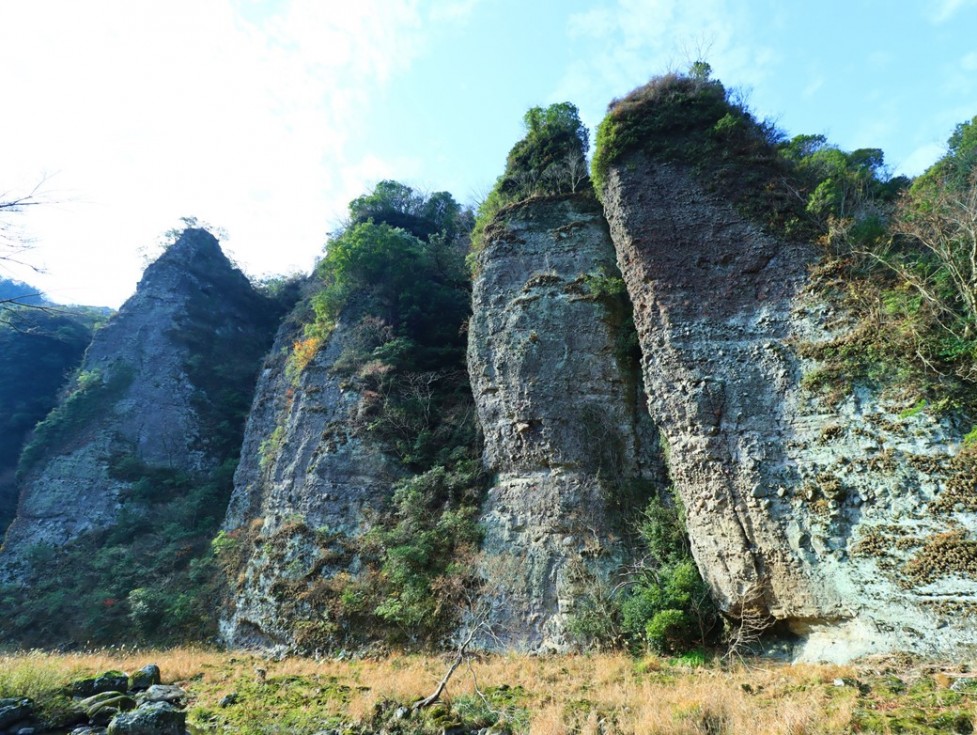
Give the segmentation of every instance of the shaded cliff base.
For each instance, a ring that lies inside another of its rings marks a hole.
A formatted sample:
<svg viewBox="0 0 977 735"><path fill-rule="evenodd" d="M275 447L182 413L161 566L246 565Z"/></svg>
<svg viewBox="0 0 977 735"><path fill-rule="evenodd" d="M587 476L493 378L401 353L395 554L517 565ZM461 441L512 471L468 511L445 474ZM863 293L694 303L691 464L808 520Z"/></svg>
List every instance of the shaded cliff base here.
<svg viewBox="0 0 977 735"><path fill-rule="evenodd" d="M481 656L451 679L445 700L416 713L410 705L429 694L446 669L441 658L396 655L357 661L262 658L239 652L229 655L201 649L177 649L168 651L106 652L60 656L40 653L0 657L0 698L30 696L48 717L65 717L71 702L53 693L69 682L113 669L133 673L152 661L162 670L165 684L177 684L189 694L188 723L193 732L231 731L248 735L284 731L297 735L331 731L360 735L374 732L473 735L480 732L558 735L569 732L617 734L658 733L665 735L754 735L872 733L972 733L977 719L977 679L970 659L947 666L906 658L881 659L855 666L751 664L723 666L695 659L633 658L621 655L559 656Z"/></svg>

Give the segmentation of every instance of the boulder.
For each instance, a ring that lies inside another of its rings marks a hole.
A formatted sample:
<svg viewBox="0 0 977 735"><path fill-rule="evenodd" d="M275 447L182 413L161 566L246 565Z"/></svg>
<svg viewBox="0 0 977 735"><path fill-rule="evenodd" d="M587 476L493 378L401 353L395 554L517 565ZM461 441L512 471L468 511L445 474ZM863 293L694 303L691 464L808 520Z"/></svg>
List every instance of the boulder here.
<svg viewBox="0 0 977 735"><path fill-rule="evenodd" d="M113 719L107 730L108 735L184 735L186 724L186 713L166 702L154 702L145 704L130 712L120 714Z"/></svg>
<svg viewBox="0 0 977 735"><path fill-rule="evenodd" d="M154 664L149 664L133 674L130 678L129 688L133 691L139 691L149 689L152 685L157 685L161 683L161 675L159 667Z"/></svg>
<svg viewBox="0 0 977 735"><path fill-rule="evenodd" d="M70 692L72 696L85 698L105 692L126 692L129 684L129 676L124 672L112 670L103 673L96 677L75 681L70 686Z"/></svg>
<svg viewBox="0 0 977 735"><path fill-rule="evenodd" d="M97 694L80 701L78 705L85 713L89 720L95 724L107 724L115 714L135 708L137 703L133 698L121 692L111 691Z"/></svg>
<svg viewBox="0 0 977 735"><path fill-rule="evenodd" d="M144 703L163 702L174 704L180 704L185 702L187 698L187 692L175 685L168 685L156 684L151 686L139 696L139 700Z"/></svg>
<svg viewBox="0 0 977 735"><path fill-rule="evenodd" d="M0 729L7 728L16 723L27 719L33 715L34 711L34 706L32 701L27 698L8 698L6 699L0 699Z"/></svg>

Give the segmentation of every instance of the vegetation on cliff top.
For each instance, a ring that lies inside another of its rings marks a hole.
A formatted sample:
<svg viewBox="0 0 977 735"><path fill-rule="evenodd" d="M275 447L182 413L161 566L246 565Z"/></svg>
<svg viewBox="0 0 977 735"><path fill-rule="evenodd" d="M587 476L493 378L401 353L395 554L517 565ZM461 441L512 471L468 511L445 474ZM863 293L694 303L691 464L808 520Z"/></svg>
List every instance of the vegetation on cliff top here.
<svg viewBox="0 0 977 735"><path fill-rule="evenodd" d="M491 191L480 205L472 234L472 246L469 267L475 270L475 258L484 245L490 227L497 214L505 208L533 197L578 195L588 197L593 197L586 160L589 144L589 133L581 121L576 106L568 102L553 104L546 108L533 107L524 115L525 136L513 146L507 157L505 171L496 181Z"/></svg>
<svg viewBox="0 0 977 735"><path fill-rule="evenodd" d="M757 121L742 102L718 81L710 78L708 64L697 64L689 75L672 73L656 78L622 98L612 102L607 115L598 127L591 171L595 189L600 196L606 184L610 166L634 151L641 151L655 159L690 166L706 187L734 204L751 219L778 232L803 237L807 230L803 204L789 184L790 168L777 150L782 135L772 124Z"/></svg>
<svg viewBox="0 0 977 735"><path fill-rule="evenodd" d="M846 393L854 381L898 388L927 398L931 404L975 411L972 384L977 377L977 241L977 125L972 121L959 125L949 140L947 154L914 182L890 175L880 149L839 150L820 135L800 135L788 140L773 124L757 121L736 94L709 76L708 64L697 63L688 74L672 73L656 78L611 105L598 130L591 175L599 193L605 189L610 168L635 151L688 168L707 190L733 204L740 212L775 235L821 243L827 257L819 266L818 281L830 298L845 302L859 323L835 343L815 347L801 345L802 354L820 359L822 366L805 382L837 397Z"/></svg>
<svg viewBox="0 0 977 735"><path fill-rule="evenodd" d="M425 198L402 184L382 181L372 193L354 200L350 205L351 225L327 244L326 254L315 270L320 287L311 300L315 318L306 328L307 336L320 339L342 318L351 336L333 369L358 389L364 401L365 430L391 448L411 470L423 472L441 463L458 447L472 448L470 418L461 418L472 405L465 364L466 335L463 328L470 313L470 283L463 265L472 217L444 191ZM394 225L395 221L415 229Z"/></svg>

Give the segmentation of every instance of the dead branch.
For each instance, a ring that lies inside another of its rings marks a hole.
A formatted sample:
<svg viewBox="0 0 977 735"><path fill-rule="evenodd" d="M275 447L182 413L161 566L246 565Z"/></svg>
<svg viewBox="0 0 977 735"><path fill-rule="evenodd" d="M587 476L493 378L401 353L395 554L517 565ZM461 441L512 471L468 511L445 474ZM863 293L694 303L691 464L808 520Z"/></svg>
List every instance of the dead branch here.
<svg viewBox="0 0 977 735"><path fill-rule="evenodd" d="M451 677L457 669L466 659L468 648L474 640L476 633L479 629L479 626L473 624L470 628L466 637L459 646L457 650L453 661L433 692L426 697L414 703L411 708L413 712L430 706L439 700L445 689Z"/></svg>

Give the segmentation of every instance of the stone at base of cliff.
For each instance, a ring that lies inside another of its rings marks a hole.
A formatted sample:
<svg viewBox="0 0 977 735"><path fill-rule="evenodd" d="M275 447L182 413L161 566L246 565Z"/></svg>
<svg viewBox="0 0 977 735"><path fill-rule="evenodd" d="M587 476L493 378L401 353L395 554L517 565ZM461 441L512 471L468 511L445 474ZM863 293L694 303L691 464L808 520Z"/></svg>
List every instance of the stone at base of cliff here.
<svg viewBox="0 0 977 735"><path fill-rule="evenodd" d="M144 705L131 712L121 714L114 718L107 730L108 735L184 735L186 727L186 713L164 702L159 702Z"/></svg>

